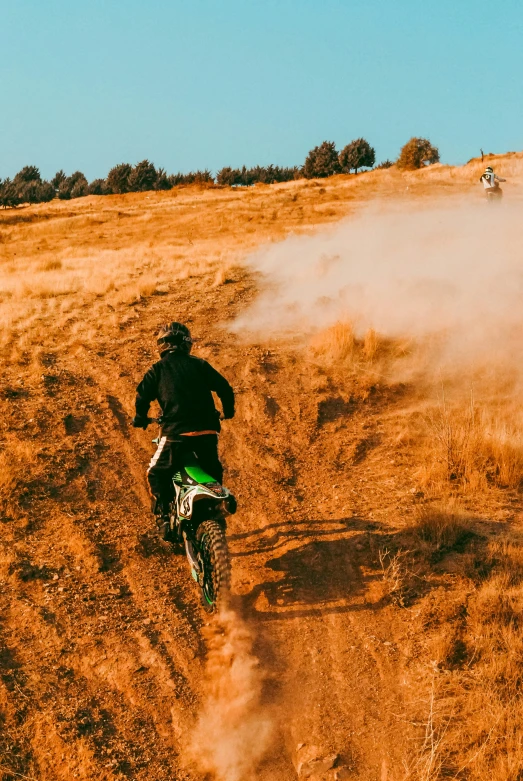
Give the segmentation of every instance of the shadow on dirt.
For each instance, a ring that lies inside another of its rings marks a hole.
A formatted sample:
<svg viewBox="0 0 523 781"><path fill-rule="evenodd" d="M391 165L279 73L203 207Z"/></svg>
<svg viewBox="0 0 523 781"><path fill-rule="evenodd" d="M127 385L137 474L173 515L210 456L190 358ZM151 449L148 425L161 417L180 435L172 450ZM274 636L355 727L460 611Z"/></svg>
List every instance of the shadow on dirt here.
<svg viewBox="0 0 523 781"><path fill-rule="evenodd" d="M322 532L314 528L318 526L340 527L336 529L325 530L324 534L332 534L338 531L349 530L353 531L374 530L381 528L378 523L362 519L356 516L352 516L339 519L312 519L282 521L265 525L257 529L233 534L228 534L227 538L229 542L265 536L268 530L275 530L275 536L293 537L298 536L316 536ZM248 553L258 552L256 549Z"/></svg>
<svg viewBox="0 0 523 781"><path fill-rule="evenodd" d="M458 573L474 581L484 579L489 556L487 549L489 522L476 517L461 518L451 512L427 508L419 521L412 526L394 531L377 523L368 523L358 518L306 521L280 526L276 524L257 531L230 536L232 541L263 537L263 545L238 552L233 557L269 553L274 555L263 562L265 569L278 573L279 577L258 584L243 598L246 609L262 620L293 618L380 609L389 604L408 608L435 588L447 588L449 579ZM275 533L269 538L266 530L275 528ZM381 584L376 588L369 588L372 583Z"/></svg>
<svg viewBox="0 0 523 781"><path fill-rule="evenodd" d="M108 395L107 398L108 405L117 422L119 428L122 433L126 435L128 433L129 425L129 417L119 399L112 395Z"/></svg>
<svg viewBox="0 0 523 781"><path fill-rule="evenodd" d="M86 425L89 419L88 416L75 416L72 414L67 414L64 418L64 422L65 432L68 436L76 434L82 432Z"/></svg>
<svg viewBox="0 0 523 781"><path fill-rule="evenodd" d="M319 402L318 406L317 421L317 426L321 427L328 423L337 421L337 420L351 416L357 408L357 403L351 398L347 401L340 396L330 397Z"/></svg>
<svg viewBox="0 0 523 781"><path fill-rule="evenodd" d="M270 538L264 537L262 546L232 554L233 557L253 555L285 549L282 554L266 561L264 567L282 575L278 580L269 580L254 587L244 598L245 608L263 620L292 618L379 608L380 604L361 603L361 598L367 590L368 582L379 577L380 573L362 575L360 564L362 557L368 559L369 533L380 529L378 524L366 522L358 518L338 519L340 520L294 522L286 528L276 524L258 531L230 536L231 541L257 536L274 527L276 533Z"/></svg>
<svg viewBox="0 0 523 781"><path fill-rule="evenodd" d="M248 540L254 542L253 546L245 550L231 551L231 558L238 558L266 552L272 552L287 545L291 541L298 541L302 539L317 540L322 537L347 534L356 531L368 532L378 530L378 524L353 517L340 519L291 521L271 524L256 530L242 533L228 535L229 544L242 540ZM262 545L256 545L257 539L263 535L263 541ZM266 532L274 529L274 534L269 537Z"/></svg>

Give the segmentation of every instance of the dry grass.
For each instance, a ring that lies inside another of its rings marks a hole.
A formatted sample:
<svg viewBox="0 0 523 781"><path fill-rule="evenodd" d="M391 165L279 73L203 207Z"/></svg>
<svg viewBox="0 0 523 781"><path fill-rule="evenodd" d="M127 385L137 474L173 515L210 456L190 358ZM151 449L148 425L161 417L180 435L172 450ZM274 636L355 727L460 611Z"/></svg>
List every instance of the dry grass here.
<svg viewBox="0 0 523 781"><path fill-rule="evenodd" d="M477 402L471 393L468 403L450 403L443 392L438 405L425 416L424 429L421 435L424 442L422 459L424 464L419 473L421 484L432 488L443 485L457 486L468 492L484 491L491 487L518 488L523 480L523 409L513 402L503 403L503 394L481 403Z"/></svg>
<svg viewBox="0 0 523 781"><path fill-rule="evenodd" d="M377 371L383 370L391 357L401 357L396 355L396 346L382 339L374 329L369 329L363 338L357 338L353 323L349 320L341 320L328 327L317 332L310 340L310 352L317 361L331 368L335 366L352 367L356 372L373 364Z"/></svg>
<svg viewBox="0 0 523 781"><path fill-rule="evenodd" d="M461 512L451 504L445 505L426 505L419 508L412 530L419 539L431 546L432 551L439 551L444 548L451 549L463 539L470 532L470 517L465 513Z"/></svg>
<svg viewBox="0 0 523 781"><path fill-rule="evenodd" d="M433 575L432 569L434 564L438 564L446 555L463 551L469 541L476 536L470 515L460 510L454 502L422 504L418 507L413 520L394 540L377 552L382 575L385 595L396 605L404 608L422 596ZM467 567L471 566L467 557Z"/></svg>
<svg viewBox="0 0 523 781"><path fill-rule="evenodd" d="M377 355L379 350L380 344L379 336L375 330L370 328L365 335L363 343L363 353L366 359L371 362L375 359Z"/></svg>
<svg viewBox="0 0 523 781"><path fill-rule="evenodd" d="M352 322L344 321L335 324L321 331L312 338L311 345L312 351L314 355L320 357L327 363L349 362L353 359L356 344Z"/></svg>
<svg viewBox="0 0 523 781"><path fill-rule="evenodd" d="M490 574L478 578L472 590L462 587L460 609L441 614L438 628L432 631L432 644L436 657L428 709L427 732L432 738L423 745L417 766L420 777L430 780L450 777L478 781L487 778L497 781L518 780L523 766L523 728L521 716L523 706L521 661L523 657L523 628L521 620L523 605L523 547L521 538L513 536L489 544L484 552L482 571Z"/></svg>
<svg viewBox="0 0 523 781"><path fill-rule="evenodd" d="M407 778L418 781L440 781L446 778L479 781L487 778L496 781L519 781L523 767L523 621L523 538L519 532L508 531L488 541L480 524L453 502L447 504L421 506L413 524L403 531L393 545L380 551L379 556L386 594L394 605L405 608L417 602L413 630L419 639L416 656L424 649L416 668L416 683L412 708L420 723L419 750L408 763ZM419 700L420 677L424 679L425 700ZM445 572L444 591L440 580Z"/></svg>
<svg viewBox="0 0 523 781"><path fill-rule="evenodd" d="M386 594L393 604L405 608L412 578L410 551L402 549L392 552L387 548L379 549L378 556L380 565Z"/></svg>

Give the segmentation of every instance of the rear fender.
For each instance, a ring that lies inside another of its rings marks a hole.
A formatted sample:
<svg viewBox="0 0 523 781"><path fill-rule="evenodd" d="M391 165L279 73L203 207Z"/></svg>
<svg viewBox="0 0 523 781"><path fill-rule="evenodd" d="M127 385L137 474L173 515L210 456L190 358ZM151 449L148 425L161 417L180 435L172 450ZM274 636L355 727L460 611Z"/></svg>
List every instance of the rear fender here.
<svg viewBox="0 0 523 781"><path fill-rule="evenodd" d="M189 519L192 517L194 503L202 499L211 500L217 504L223 502L223 496L219 496L214 492L203 485L198 485L194 486L182 486L177 494L179 513L182 518Z"/></svg>

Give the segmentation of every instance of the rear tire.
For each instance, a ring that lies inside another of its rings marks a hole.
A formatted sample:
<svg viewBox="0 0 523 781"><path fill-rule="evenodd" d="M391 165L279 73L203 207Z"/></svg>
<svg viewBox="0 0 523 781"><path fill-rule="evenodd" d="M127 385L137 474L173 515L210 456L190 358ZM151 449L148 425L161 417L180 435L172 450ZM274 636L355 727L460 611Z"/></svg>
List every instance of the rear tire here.
<svg viewBox="0 0 523 781"><path fill-rule="evenodd" d="M218 522L210 520L201 524L197 531L197 540L204 573L202 591L202 604L207 612L217 612L226 607L229 599L230 591L230 561L225 531Z"/></svg>

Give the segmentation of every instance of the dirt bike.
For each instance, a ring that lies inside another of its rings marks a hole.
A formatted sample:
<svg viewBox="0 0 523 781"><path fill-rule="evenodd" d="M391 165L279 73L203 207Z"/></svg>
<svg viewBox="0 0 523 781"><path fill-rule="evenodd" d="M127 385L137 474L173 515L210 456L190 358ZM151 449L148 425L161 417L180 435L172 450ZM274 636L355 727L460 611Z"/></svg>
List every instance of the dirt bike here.
<svg viewBox="0 0 523 781"><path fill-rule="evenodd" d="M486 197L487 203L500 203L504 194L502 190L499 186L490 190L486 190Z"/></svg>
<svg viewBox="0 0 523 781"><path fill-rule="evenodd" d="M201 589L202 604L207 612L216 612L226 606L230 591L230 560L226 536L226 517L236 512L237 504L235 498L226 487L219 483L202 469L194 453L188 452L184 457L179 470L173 476L175 497L169 508L169 517L164 521L162 538L174 545L183 545L191 570L192 576ZM163 423L161 418L149 418L149 422ZM160 437L152 441L158 445Z"/></svg>

